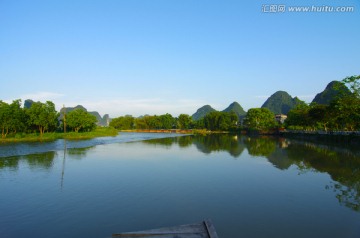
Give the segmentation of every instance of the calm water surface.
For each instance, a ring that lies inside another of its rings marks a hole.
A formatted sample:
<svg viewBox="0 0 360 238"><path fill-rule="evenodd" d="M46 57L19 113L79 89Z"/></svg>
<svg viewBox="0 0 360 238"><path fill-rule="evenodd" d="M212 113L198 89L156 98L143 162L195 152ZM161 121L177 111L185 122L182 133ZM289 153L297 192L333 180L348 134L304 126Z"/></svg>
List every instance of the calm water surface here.
<svg viewBox="0 0 360 238"><path fill-rule="evenodd" d="M197 222L207 218L212 219L220 238L245 237L360 237L360 150L278 138L255 138L225 135L218 135L203 137L186 136L147 140L156 137L166 137L167 135L122 133L118 136L87 141L69 142L34 143L0 146L0 237L111 237L111 233L139 230Z"/></svg>

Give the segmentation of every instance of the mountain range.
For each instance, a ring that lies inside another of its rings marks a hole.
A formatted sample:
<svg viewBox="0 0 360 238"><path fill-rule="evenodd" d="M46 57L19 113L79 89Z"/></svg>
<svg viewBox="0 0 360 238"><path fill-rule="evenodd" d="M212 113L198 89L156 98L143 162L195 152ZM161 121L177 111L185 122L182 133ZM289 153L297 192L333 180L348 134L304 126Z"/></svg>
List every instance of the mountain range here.
<svg viewBox="0 0 360 238"><path fill-rule="evenodd" d="M261 107L263 108L267 108L275 114L287 114L291 109L300 104L305 104L305 102L301 100L297 97L293 97L284 91L277 91L268 98ZM338 81L331 81L322 92L318 93L312 101L312 103L322 104L327 105L338 96L341 92L344 94L350 94L351 92L345 85ZM235 101L221 112L235 112L240 120L247 114L239 103ZM209 113L217 110L213 108L209 105L204 105L197 110L192 116L192 120L198 120L202 118ZM98 125L103 126L108 126L111 119L110 119L108 114L106 114L102 117L97 111L88 112L95 116L98 121ZM81 105L77 105L76 107L68 107L60 109L61 117L65 108L67 113L71 111L79 108L87 111L87 109ZM26 108L30 108L33 102L33 101L29 99L25 100L24 107Z"/></svg>
<svg viewBox="0 0 360 238"><path fill-rule="evenodd" d="M266 100L262 106L262 108L267 108L275 114L287 114L291 109L300 104L305 104L305 102L301 100L297 97L293 97L284 91L278 91L273 94ZM329 105L331 101L335 99L341 92L344 94L350 94L350 91L345 85L338 81L331 81L322 92L318 93L312 101L312 103L322 104ZM240 119L244 117L246 113L238 102L233 102L225 109L222 111L227 112L234 111ZM206 105L199 108L192 116L193 120L198 120L202 118L209 113L216 110L209 105Z"/></svg>

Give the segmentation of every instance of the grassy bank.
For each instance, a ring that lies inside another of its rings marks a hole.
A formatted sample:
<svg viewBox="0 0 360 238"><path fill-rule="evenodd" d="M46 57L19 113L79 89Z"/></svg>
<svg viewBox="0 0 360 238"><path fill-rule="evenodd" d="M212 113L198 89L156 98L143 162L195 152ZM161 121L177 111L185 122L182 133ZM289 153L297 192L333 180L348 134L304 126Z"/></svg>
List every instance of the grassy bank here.
<svg viewBox="0 0 360 238"><path fill-rule="evenodd" d="M87 132L78 132L80 133L72 132L64 133L60 132L44 133L41 137L39 133L33 133L29 134L23 133L12 134L8 135L5 139L1 139L1 142L8 143L24 142L47 141L52 141L58 139L78 140L85 139L89 139L97 137L114 136L115 136L119 133L116 129L107 127L99 127L94 130L95 131Z"/></svg>
<svg viewBox="0 0 360 238"><path fill-rule="evenodd" d="M231 133L228 131L212 131L205 129L135 129L131 130L120 130L120 132L126 132L145 133L175 133L182 134L199 135L203 135L216 134Z"/></svg>

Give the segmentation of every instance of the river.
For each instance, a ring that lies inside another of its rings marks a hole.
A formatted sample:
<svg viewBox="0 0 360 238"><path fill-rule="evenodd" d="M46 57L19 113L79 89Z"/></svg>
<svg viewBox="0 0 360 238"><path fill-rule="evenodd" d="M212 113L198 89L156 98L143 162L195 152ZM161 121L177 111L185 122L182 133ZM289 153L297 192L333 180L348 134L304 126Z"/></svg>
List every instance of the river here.
<svg viewBox="0 0 360 238"><path fill-rule="evenodd" d="M220 238L255 237L360 237L360 149L290 139L266 137L252 137L228 135L193 136L149 133L122 133L115 137L98 138L84 141L59 141L43 143L0 144L0 237L111 237L112 233L150 229L198 222L206 218L211 218Z"/></svg>

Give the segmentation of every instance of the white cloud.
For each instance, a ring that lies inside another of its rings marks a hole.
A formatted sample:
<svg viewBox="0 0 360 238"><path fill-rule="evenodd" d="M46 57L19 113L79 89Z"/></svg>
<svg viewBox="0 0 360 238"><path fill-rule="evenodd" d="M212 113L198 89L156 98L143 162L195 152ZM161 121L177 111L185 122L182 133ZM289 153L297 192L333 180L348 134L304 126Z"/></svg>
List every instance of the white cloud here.
<svg viewBox="0 0 360 238"><path fill-rule="evenodd" d="M304 101L308 102L312 101L315 97L315 95L301 95L297 96L298 98Z"/></svg>
<svg viewBox="0 0 360 238"><path fill-rule="evenodd" d="M173 116L177 116L182 113L191 115L200 107L206 104L208 104L201 100L190 100L186 99L172 100L167 100L156 98L146 98L142 99L111 99L95 101L86 100L70 102L71 101L54 102L58 106L62 106L64 103L66 107L74 107L77 105L81 105L85 107L88 111L98 111L102 115L109 114L112 118L129 114L135 116L139 116L147 114L152 115L159 115L169 113Z"/></svg>
<svg viewBox="0 0 360 238"><path fill-rule="evenodd" d="M65 96L64 94L51 92L37 92L35 93L25 94L20 97L21 98L24 100L29 99L33 100L34 101L49 101L57 99Z"/></svg>
<svg viewBox="0 0 360 238"><path fill-rule="evenodd" d="M270 97L271 96L265 95L258 95L253 97L256 97L254 98L261 99L266 99Z"/></svg>

